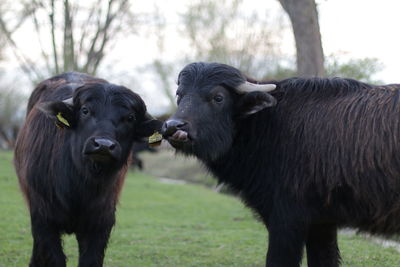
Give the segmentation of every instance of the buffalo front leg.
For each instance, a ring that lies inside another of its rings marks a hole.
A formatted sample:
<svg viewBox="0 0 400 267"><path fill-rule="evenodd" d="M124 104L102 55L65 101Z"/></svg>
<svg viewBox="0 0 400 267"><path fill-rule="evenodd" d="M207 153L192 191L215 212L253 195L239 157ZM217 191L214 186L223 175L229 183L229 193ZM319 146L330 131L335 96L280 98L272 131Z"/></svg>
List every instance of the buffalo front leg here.
<svg viewBox="0 0 400 267"><path fill-rule="evenodd" d="M269 242L267 256L266 267L299 267L301 262L304 244L305 242L306 232L302 226L296 225L291 226L283 221L279 223L277 222L269 225Z"/></svg>
<svg viewBox="0 0 400 267"><path fill-rule="evenodd" d="M337 243L337 229L336 225L330 224L323 224L319 225L314 225L310 226L308 233L306 244L308 267L338 267L340 260L340 255Z"/></svg>
<svg viewBox="0 0 400 267"><path fill-rule="evenodd" d="M81 233L77 233L76 235L79 246L79 267L99 267L103 266L103 263L105 252L109 238L112 226L108 226L103 228L92 231Z"/></svg>
<svg viewBox="0 0 400 267"><path fill-rule="evenodd" d="M39 217L31 216L33 242L33 246L32 255L29 266L32 267L66 267L65 256L62 250L61 240L60 233L50 224L43 220Z"/></svg>

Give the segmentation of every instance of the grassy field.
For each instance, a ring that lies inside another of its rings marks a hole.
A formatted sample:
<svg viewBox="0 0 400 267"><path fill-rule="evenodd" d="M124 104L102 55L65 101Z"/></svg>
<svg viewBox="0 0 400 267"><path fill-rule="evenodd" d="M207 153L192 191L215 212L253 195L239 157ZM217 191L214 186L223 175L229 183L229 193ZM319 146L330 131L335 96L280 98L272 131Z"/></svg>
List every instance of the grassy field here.
<svg viewBox="0 0 400 267"><path fill-rule="evenodd" d="M266 238L266 230L238 200L232 197L219 194L198 185L164 184L142 173L129 173L118 210L117 224L113 231L105 259L105 266L111 267L150 266L179 266L183 267L196 266L263 266L267 247ZM0 267L27 266L31 250L31 241L28 213L18 189L17 182L11 162L12 156L11 152L0 152ZM385 249L360 237L354 236L340 236L340 245L342 252L343 266L375 266L386 267L400 266L400 253L392 249ZM77 245L73 236L65 236L64 247L69 260L67 266L77 266Z"/></svg>

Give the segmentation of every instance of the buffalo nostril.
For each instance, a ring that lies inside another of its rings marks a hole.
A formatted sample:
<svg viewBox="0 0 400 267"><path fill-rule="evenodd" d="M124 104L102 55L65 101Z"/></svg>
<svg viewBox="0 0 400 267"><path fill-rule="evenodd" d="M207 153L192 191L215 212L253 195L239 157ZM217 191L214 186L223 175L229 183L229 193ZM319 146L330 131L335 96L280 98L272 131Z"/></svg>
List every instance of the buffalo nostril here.
<svg viewBox="0 0 400 267"><path fill-rule="evenodd" d="M94 140L94 144L95 148L103 148L111 150L115 149L116 145L114 142L108 139L104 138L97 138L95 139Z"/></svg>
<svg viewBox="0 0 400 267"><path fill-rule="evenodd" d="M99 148L100 147L99 143L96 142L96 140L93 140L93 144L95 148Z"/></svg>
<svg viewBox="0 0 400 267"><path fill-rule="evenodd" d="M83 153L87 156L92 160L100 162L104 162L108 161L112 159L116 159L120 158L121 148L118 142L112 139L107 138L103 137L92 137L87 143L84 148L84 149Z"/></svg>
<svg viewBox="0 0 400 267"><path fill-rule="evenodd" d="M174 134L178 129L180 129L188 123L185 122L180 120L174 119L170 119L165 122L162 128L162 134L165 136L170 136Z"/></svg>

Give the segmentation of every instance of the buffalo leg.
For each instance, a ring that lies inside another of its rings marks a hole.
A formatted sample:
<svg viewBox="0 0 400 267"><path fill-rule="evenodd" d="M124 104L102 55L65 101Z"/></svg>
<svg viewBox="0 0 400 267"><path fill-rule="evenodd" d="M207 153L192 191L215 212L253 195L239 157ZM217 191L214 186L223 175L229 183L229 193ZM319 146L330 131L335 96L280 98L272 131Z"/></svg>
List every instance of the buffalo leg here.
<svg viewBox="0 0 400 267"><path fill-rule="evenodd" d="M29 267L66 267L65 256L62 250L61 240L60 233L53 227L44 221L39 218L34 218L34 215L32 218L32 225L33 247L32 255Z"/></svg>
<svg viewBox="0 0 400 267"><path fill-rule="evenodd" d="M270 224L268 228L269 228L269 245L267 254L267 258L266 267L296 267L300 266L306 234L304 228L296 226L290 227L283 220L279 225L275 223L274 225Z"/></svg>
<svg viewBox="0 0 400 267"><path fill-rule="evenodd" d="M82 233L78 233L76 234L79 246L79 267L99 267L103 266L103 263L105 251L109 238L112 226L101 229L97 229L97 231L93 231Z"/></svg>
<svg viewBox="0 0 400 267"><path fill-rule="evenodd" d="M314 225L309 228L306 244L308 267L339 267L340 256L339 251L337 244L337 229L335 225L326 224L324 225Z"/></svg>

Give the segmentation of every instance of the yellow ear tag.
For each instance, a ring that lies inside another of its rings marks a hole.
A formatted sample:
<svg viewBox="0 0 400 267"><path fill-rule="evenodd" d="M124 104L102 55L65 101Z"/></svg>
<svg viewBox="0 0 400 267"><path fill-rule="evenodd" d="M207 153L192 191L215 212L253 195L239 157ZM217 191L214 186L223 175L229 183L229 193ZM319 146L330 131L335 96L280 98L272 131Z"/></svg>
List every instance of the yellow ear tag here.
<svg viewBox="0 0 400 267"><path fill-rule="evenodd" d="M149 137L148 142L150 146L154 147L160 145L163 138L161 134L156 131L157 132L154 132L152 136Z"/></svg>
<svg viewBox="0 0 400 267"><path fill-rule="evenodd" d="M65 125L69 127L70 127L70 125L66 119L62 116L61 112L59 112L56 116L59 121Z"/></svg>

